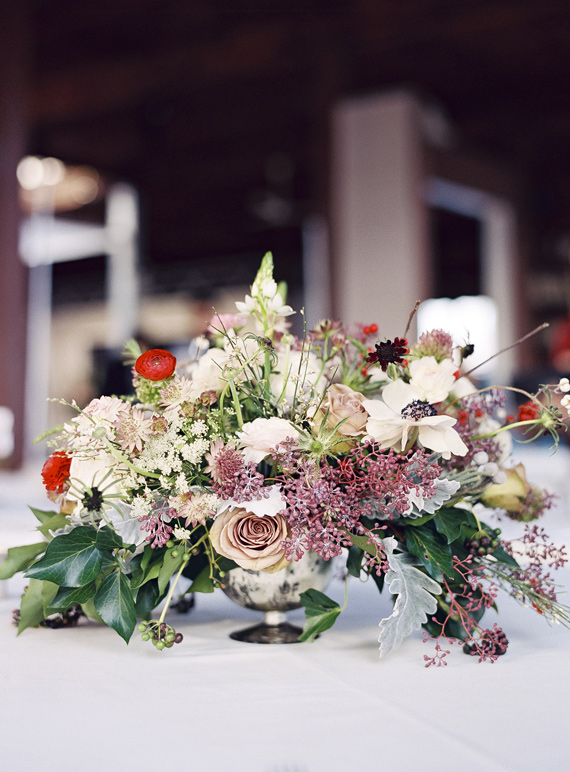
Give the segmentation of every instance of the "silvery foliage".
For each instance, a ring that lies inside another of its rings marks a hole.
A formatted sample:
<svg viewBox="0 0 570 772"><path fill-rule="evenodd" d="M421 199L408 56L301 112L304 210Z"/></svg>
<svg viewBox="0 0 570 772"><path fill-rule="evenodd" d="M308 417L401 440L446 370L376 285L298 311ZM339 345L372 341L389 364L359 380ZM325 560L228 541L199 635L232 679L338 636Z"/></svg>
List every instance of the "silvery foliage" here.
<svg viewBox="0 0 570 772"><path fill-rule="evenodd" d="M384 656L400 645L404 638L421 627L436 610L438 602L434 596L441 593L441 587L432 579L417 568L416 560L410 555L401 551L395 538L389 537L383 540L385 551L389 566L385 576L385 581L389 590L396 598L392 614L379 622L380 632L378 640L380 644L380 657Z"/></svg>
<svg viewBox="0 0 570 772"><path fill-rule="evenodd" d="M451 498L457 492L460 487L460 482L446 478L439 478L436 483L436 490L433 496L429 498L413 490L408 495L409 509L403 514L399 514L394 508L390 508L382 510L376 505L374 501L368 500L372 507L371 516L377 520L389 520L401 518L409 518L413 519L428 514L433 514L441 508L443 504Z"/></svg>

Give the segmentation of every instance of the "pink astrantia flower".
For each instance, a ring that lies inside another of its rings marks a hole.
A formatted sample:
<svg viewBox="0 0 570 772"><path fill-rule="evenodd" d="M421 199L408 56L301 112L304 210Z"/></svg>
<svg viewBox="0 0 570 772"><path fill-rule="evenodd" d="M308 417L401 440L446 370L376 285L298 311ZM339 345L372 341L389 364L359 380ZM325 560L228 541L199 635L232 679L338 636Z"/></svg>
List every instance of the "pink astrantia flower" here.
<svg viewBox="0 0 570 772"><path fill-rule="evenodd" d="M114 425L117 430L117 440L123 449L131 453L140 452L144 444L151 434L153 425L151 420L147 418L142 410L133 407L129 412L121 412Z"/></svg>
<svg viewBox="0 0 570 772"><path fill-rule="evenodd" d="M453 427L457 420L447 415L438 415L436 409L428 403L420 401L414 387L397 379L386 386L383 392L383 400L365 400L362 405L370 415L366 428L367 433L384 449L391 448L403 452L416 432L419 445L441 454L445 459L449 459L452 454L462 456L467 453L468 448Z"/></svg>

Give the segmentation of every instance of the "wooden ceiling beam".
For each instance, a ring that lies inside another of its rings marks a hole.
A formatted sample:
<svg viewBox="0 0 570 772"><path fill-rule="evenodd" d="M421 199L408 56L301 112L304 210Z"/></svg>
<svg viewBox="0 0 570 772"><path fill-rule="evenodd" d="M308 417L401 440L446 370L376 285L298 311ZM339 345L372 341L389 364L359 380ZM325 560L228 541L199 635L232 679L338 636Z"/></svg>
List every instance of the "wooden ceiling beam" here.
<svg viewBox="0 0 570 772"><path fill-rule="evenodd" d="M125 109L161 94L179 93L190 88L207 88L224 81L236 82L241 79L257 75L261 72L281 71L295 64L294 52L296 37L290 25L272 22L254 24L234 30L215 40L204 40L189 47L180 45L172 49L166 47L153 54L125 59L119 55L114 59L105 58L90 66L38 75L32 90L30 101L30 116L34 124L46 124L70 121L78 118Z"/></svg>

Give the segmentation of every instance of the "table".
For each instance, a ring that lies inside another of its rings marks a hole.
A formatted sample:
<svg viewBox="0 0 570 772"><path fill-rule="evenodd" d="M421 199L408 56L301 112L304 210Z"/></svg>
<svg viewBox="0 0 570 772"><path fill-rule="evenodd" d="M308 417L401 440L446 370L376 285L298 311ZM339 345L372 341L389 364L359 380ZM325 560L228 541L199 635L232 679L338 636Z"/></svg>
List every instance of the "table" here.
<svg viewBox="0 0 570 772"><path fill-rule="evenodd" d="M112 630L90 623L62 630L27 630L16 639L9 612L17 605L20 579L8 582L8 596L0 602L1 692L1 768L11 772L150 771L176 769L198 772L382 772L448 772L459 769L484 772L567 771L570 752L568 721L570 670L570 631L559 626L549 627L542 618L503 595L500 599L500 618L488 611L489 625L498 618L510 641L509 652L492 666L462 654L458 646L452 647L448 667L424 668L423 656L433 644L422 644L421 632L407 639L399 650L379 661L377 647L377 622L391 611L390 597L379 597L374 585L350 582L349 605L335 626L312 644L258 645L230 641L228 633L257 621L257 614L233 605L222 593L198 597L196 608L186 617L172 616L173 623L185 635L183 643L162 654L136 636L128 647ZM570 541L567 502L565 498L555 512L547 514L544 524L556 539ZM329 593L339 601L343 596L342 583L335 583ZM562 581L570 588L570 570L563 569ZM561 465L560 485L566 485L567 475ZM302 620L302 612L293 612L292 618Z"/></svg>

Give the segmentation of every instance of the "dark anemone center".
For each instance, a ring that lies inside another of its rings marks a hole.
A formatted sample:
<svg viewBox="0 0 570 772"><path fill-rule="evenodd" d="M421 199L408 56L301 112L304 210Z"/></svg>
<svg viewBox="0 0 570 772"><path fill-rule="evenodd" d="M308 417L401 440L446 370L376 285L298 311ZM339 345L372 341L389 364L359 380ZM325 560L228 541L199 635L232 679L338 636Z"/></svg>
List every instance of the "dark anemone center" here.
<svg viewBox="0 0 570 772"><path fill-rule="evenodd" d="M91 490L87 490L84 494L82 498L83 503L88 512L97 512L101 510L104 500L104 495L95 485Z"/></svg>
<svg viewBox="0 0 570 772"><path fill-rule="evenodd" d="M402 417L415 421L419 421L423 418L437 415L437 410L429 403L418 400L413 400L402 409L401 414Z"/></svg>

